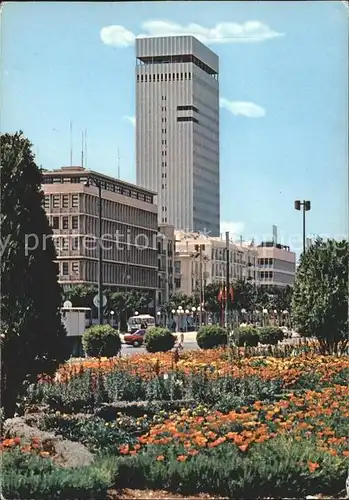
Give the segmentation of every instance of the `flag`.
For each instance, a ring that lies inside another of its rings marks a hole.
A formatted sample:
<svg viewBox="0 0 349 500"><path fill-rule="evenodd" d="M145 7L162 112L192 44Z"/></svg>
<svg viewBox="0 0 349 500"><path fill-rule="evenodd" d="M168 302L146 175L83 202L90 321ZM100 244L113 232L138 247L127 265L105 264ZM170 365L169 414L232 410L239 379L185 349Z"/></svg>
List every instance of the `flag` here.
<svg viewBox="0 0 349 500"><path fill-rule="evenodd" d="M234 302L234 290L232 286L230 289L230 294L231 302Z"/></svg>
<svg viewBox="0 0 349 500"><path fill-rule="evenodd" d="M217 298L219 302L221 302L223 298L223 292L221 288L220 287L219 292Z"/></svg>

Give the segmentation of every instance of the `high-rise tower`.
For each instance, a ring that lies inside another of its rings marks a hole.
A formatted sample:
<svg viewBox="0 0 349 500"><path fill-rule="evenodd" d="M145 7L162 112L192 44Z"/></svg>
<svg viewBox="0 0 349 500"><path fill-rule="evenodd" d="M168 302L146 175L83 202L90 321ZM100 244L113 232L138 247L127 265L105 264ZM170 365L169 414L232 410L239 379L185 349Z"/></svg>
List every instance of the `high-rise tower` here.
<svg viewBox="0 0 349 500"><path fill-rule="evenodd" d="M218 56L192 36L170 36L136 39L136 152L137 184L154 191L158 192L159 222L171 224L177 228L192 231L210 231L210 236L220 236L219 151L219 83L218 79L219 61Z"/></svg>

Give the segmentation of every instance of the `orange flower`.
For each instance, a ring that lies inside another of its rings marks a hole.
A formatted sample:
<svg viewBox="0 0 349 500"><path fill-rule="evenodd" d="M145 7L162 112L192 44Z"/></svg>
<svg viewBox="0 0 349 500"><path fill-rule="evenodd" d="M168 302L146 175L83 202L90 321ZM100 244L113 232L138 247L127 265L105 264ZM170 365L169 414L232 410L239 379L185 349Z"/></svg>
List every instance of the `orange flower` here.
<svg viewBox="0 0 349 500"><path fill-rule="evenodd" d="M308 466L309 470L311 473L315 472L316 469L319 468L319 464L315 462L308 461Z"/></svg>
<svg viewBox="0 0 349 500"><path fill-rule="evenodd" d="M184 455L180 455L177 457L177 461L183 462L187 460L188 457Z"/></svg>
<svg viewBox="0 0 349 500"><path fill-rule="evenodd" d="M344 450L342 454L344 455L342 456L349 457L349 450Z"/></svg>
<svg viewBox="0 0 349 500"><path fill-rule="evenodd" d="M239 446L239 448L242 452L246 452L248 448L248 444L244 444L244 445Z"/></svg>
<svg viewBox="0 0 349 500"><path fill-rule="evenodd" d="M50 455L50 453L46 451L41 451L40 454L41 457L49 457Z"/></svg>
<svg viewBox="0 0 349 500"><path fill-rule="evenodd" d="M163 455L159 455L156 459L158 461L163 461L164 460L164 456Z"/></svg>

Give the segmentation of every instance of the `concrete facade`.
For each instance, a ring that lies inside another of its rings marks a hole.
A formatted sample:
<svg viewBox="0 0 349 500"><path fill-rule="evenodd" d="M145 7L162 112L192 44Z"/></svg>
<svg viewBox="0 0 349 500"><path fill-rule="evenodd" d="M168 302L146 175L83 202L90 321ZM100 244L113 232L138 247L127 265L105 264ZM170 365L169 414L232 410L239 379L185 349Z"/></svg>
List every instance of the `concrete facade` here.
<svg viewBox="0 0 349 500"><path fill-rule="evenodd" d="M289 247L269 242L265 242L257 247L258 255L259 281L261 285L272 287L275 286L282 287L293 285L295 279L296 267L296 254L290 251Z"/></svg>
<svg viewBox="0 0 349 500"><path fill-rule="evenodd" d="M154 202L155 193L139 187L81 167L64 167L58 170L44 172L43 190L45 197L45 209L53 230L59 268L59 282L64 285L73 284L96 284L98 280L98 255L99 209L98 188L91 183L88 188L85 184L87 178L94 179L102 183L102 226L103 258L103 284L107 287L115 287L120 290L126 289L140 289L150 292L155 300L158 283L158 265L157 242L158 233L157 206Z"/></svg>
<svg viewBox="0 0 349 500"><path fill-rule="evenodd" d="M198 233L188 233L176 230L175 280L175 292L180 292L190 295L200 289L200 257L195 257L195 245L205 245L202 254L202 280L203 286L213 283L225 283L226 277L226 258L225 254L226 244L225 239L218 237L210 237L201 235ZM257 260L257 248L253 246L238 245L230 241L229 250L229 272L231 281L245 279L252 284L258 283Z"/></svg>
<svg viewBox="0 0 349 500"><path fill-rule="evenodd" d="M158 247L158 258L159 278L158 290L159 288L157 303L162 304L166 303L171 295L174 291L174 268L175 246L175 237L174 226L166 224L160 224L158 230L159 230Z"/></svg>
<svg viewBox="0 0 349 500"><path fill-rule="evenodd" d="M219 236L220 232L219 117L219 57L192 36L171 36L167 37L146 38L136 39L136 149L137 183L158 193L159 222L171 224L177 229L193 231L210 231L211 236Z"/></svg>

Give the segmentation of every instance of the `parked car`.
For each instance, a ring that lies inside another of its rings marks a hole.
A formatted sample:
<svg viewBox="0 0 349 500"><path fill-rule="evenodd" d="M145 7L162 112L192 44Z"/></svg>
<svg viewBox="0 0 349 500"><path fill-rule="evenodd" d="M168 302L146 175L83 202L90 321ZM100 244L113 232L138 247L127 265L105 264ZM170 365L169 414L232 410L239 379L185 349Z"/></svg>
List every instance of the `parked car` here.
<svg viewBox="0 0 349 500"><path fill-rule="evenodd" d="M144 338L146 330L144 329L140 329L136 331L136 332L124 335L124 342L128 345L133 345L134 347L138 347L142 345L144 341Z"/></svg>

